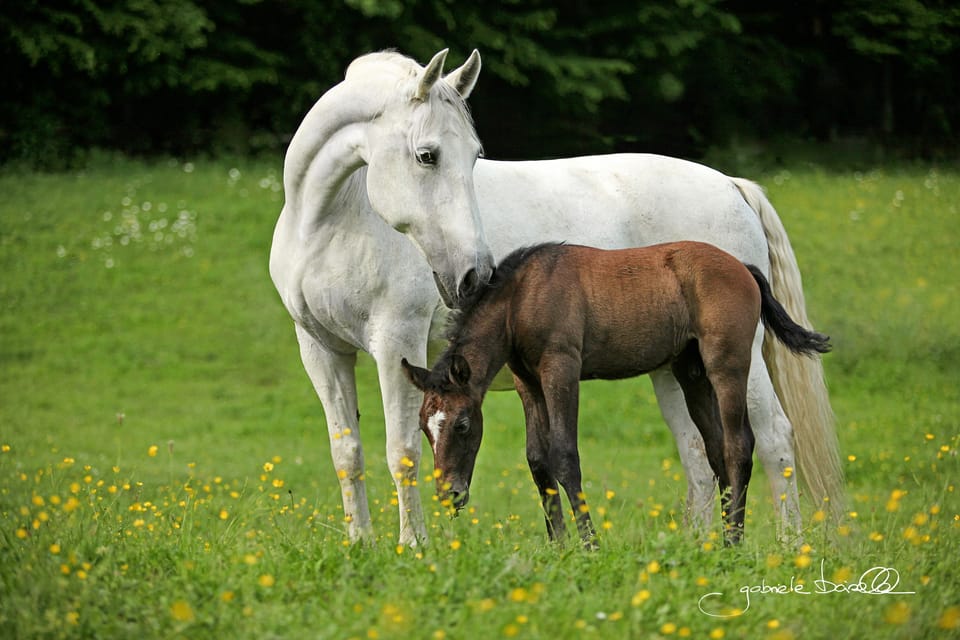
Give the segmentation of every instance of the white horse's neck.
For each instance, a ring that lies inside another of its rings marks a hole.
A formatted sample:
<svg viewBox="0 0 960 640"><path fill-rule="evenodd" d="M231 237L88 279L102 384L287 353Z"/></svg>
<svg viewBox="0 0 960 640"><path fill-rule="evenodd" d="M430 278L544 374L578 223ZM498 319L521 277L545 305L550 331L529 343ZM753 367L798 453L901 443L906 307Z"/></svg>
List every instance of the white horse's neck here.
<svg viewBox="0 0 960 640"><path fill-rule="evenodd" d="M365 163L362 154L367 125L381 107L367 99L363 88L344 81L324 94L309 112L289 145L284 164L284 186L286 197L285 207L291 216L291 221L301 234L308 234L315 230L332 211L343 206L343 199L339 197L348 179Z"/></svg>

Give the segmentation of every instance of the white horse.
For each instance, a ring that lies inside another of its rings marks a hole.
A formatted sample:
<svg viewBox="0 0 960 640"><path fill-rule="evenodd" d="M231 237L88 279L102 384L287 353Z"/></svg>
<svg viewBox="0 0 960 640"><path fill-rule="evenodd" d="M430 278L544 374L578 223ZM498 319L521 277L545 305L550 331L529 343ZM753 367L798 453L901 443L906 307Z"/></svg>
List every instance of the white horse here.
<svg viewBox="0 0 960 640"><path fill-rule="evenodd" d="M274 233L269 271L295 326L304 365L323 405L350 540L373 537L364 479L364 458L359 434L355 370L357 350L367 351L376 361L385 411L387 461L396 485L400 516L399 543L413 545L427 537L417 480L422 438L418 428L419 392L403 377L401 357L419 366L428 365L428 347L438 350L448 312L440 297L452 306L491 276L495 261L519 246L553 239L614 249L685 239L711 242L764 270L790 314L808 327L797 262L777 214L757 185L690 162L653 155L613 155L530 162L502 162L479 159L481 147L465 104L481 69L477 50L461 67L441 79L446 49L423 67L398 53L375 53L360 57L349 66L344 80L325 93L307 114L288 147L284 168L285 202ZM841 504L842 482L837 444L820 361L796 357L763 342L762 326L755 335L748 407L758 456L768 475L782 531L800 531L797 466L815 500ZM661 411L674 436L688 482L687 515L696 525L711 523L716 486L699 434L688 414L679 385L667 368L651 374Z"/></svg>

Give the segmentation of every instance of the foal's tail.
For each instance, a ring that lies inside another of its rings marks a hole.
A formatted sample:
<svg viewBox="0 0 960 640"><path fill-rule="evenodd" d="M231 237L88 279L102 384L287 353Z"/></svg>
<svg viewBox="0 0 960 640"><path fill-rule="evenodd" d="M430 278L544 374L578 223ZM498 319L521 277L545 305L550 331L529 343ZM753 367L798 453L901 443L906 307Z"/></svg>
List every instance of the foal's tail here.
<svg viewBox="0 0 960 640"><path fill-rule="evenodd" d="M761 318L765 327L771 330L778 339L789 349L796 354L812 356L817 353L827 353L831 348L828 336L806 329L795 322L783 306L774 296L769 282L760 270L752 265L745 265L759 286L761 297Z"/></svg>

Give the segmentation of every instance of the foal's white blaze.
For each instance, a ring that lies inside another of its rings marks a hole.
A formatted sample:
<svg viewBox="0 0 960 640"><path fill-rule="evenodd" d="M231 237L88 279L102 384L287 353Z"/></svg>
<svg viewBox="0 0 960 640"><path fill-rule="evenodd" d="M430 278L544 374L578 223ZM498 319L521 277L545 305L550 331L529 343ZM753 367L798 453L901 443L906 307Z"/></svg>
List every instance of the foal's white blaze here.
<svg viewBox="0 0 960 640"><path fill-rule="evenodd" d="M444 411L439 411L428 418L427 428L431 436L432 443L435 445L438 441L442 424L446 417Z"/></svg>

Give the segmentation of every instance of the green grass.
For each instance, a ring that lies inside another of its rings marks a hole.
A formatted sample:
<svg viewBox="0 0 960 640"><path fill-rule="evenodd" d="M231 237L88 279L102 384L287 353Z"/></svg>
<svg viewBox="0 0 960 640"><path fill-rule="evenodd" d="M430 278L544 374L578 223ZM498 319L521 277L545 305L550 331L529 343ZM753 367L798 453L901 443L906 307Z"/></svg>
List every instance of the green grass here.
<svg viewBox="0 0 960 640"><path fill-rule="evenodd" d="M815 505L806 505L806 548L778 545L762 472L755 473L744 546L723 550L715 535L697 538L682 527L685 487L676 452L647 380L586 384L581 405L581 448L586 489L603 536L599 552L547 545L535 491L524 464L520 405L514 394L493 394L485 406L487 432L477 465L470 510L452 521L432 498L427 452L420 483L433 539L424 549L397 547L393 486L385 463L383 422L373 362L362 357L358 375L369 494L378 540L372 547L349 547L320 406L301 367L292 327L271 286L266 267L273 224L282 202L278 164L214 161L144 163L104 157L82 173L41 175L8 170L0 175L0 566L0 627L6 637L476 638L655 637L774 638L957 637L960 627L960 509L955 484L960 476L960 290L960 173L953 169L895 167L857 173L824 171L804 165L759 175L789 230L803 271L811 317L836 345L825 361L848 478L850 515L840 524L819 522ZM823 565L826 578L848 584L875 566L897 568L903 595L757 593L740 617L710 618L697 605L704 594L721 592L703 608L720 613L747 606L740 588L797 583L813 591Z"/></svg>

